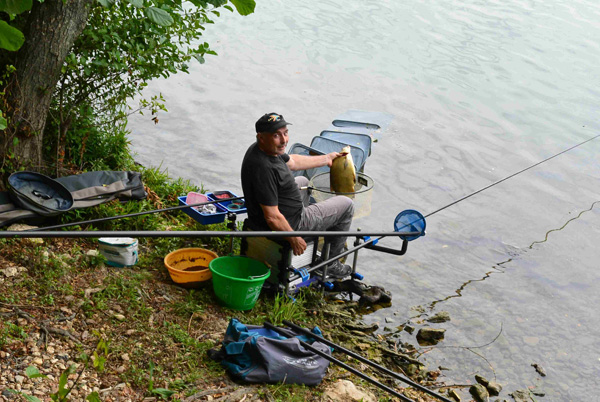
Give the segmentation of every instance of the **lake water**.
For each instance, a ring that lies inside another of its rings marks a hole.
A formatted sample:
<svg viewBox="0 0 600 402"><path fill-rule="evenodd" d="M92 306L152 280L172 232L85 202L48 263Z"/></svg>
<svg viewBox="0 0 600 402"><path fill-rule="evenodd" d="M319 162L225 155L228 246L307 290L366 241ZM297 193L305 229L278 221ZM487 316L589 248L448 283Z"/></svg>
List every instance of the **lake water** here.
<svg viewBox="0 0 600 402"><path fill-rule="evenodd" d="M239 167L245 151L254 140L254 121L265 112L279 112L290 122L290 143L310 144L311 139L329 126L333 118L349 109L384 112L394 116L366 161L365 172L375 180L371 215L353 222L363 230L391 230L396 213L411 208L425 214L600 133L598 118L600 99L600 4L591 0L573 1L352 1L326 0L313 2L258 0L255 14L245 17L227 12L206 31L206 39L219 54L204 65L191 65L191 73L153 82L146 94L163 93L170 113L160 113L158 126L147 116L131 116L132 143L141 164L166 167L171 175L186 178L210 191L228 189L241 194ZM427 218L427 235L411 243L404 257L363 250L357 262L368 283L383 286L393 293L393 306L365 317L392 330L411 319L420 328L422 320L440 311L449 311L452 321L430 326L447 329L444 341L421 356L430 369L445 366L443 380L450 384L472 384L476 373L503 384L502 398L517 389L539 386L547 395L537 401L600 401L600 277L598 244L600 240L598 178L599 138ZM414 336L402 331L393 336L416 345ZM398 247L398 239L388 238L379 244ZM548 376L538 375L532 364L542 365Z"/></svg>

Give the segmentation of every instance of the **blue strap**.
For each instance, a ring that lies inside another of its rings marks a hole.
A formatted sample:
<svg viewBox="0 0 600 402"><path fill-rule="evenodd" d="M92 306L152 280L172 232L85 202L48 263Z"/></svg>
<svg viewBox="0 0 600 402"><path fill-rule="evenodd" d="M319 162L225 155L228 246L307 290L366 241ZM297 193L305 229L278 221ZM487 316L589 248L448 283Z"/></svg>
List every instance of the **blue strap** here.
<svg viewBox="0 0 600 402"><path fill-rule="evenodd" d="M363 236L363 240L366 242L370 240L371 239L370 236ZM379 239L377 239L375 240L370 244L374 245L378 243Z"/></svg>
<svg viewBox="0 0 600 402"><path fill-rule="evenodd" d="M305 268L301 268L299 269L294 269L294 272L299 275L301 276L303 282L309 279L310 277L310 275L307 269Z"/></svg>

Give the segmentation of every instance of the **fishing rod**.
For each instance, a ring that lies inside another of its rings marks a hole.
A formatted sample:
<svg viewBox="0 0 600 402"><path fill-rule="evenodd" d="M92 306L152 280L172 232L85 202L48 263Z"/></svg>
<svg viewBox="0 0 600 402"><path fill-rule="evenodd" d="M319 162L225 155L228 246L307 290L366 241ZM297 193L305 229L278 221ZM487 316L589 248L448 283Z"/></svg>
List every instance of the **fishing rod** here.
<svg viewBox="0 0 600 402"><path fill-rule="evenodd" d="M364 380L397 397L406 402L414 402L414 401L393 389L358 370L346 364L326 353L299 339L299 343L306 349L345 369L358 376ZM280 328L275 326L269 322L264 322L264 327L270 329L287 338L287 334ZM311 333L312 337L316 335Z"/></svg>
<svg viewBox="0 0 600 402"><path fill-rule="evenodd" d="M207 237L237 237L241 238L254 237L269 237L273 238L294 237L319 237L352 236L383 236L409 237L423 235L420 231L392 232L366 232L358 231L354 232L338 231L279 231L275 232L271 231L45 231L35 232L31 230L25 230L23 231L0 231L0 238L96 238L107 237L111 238L130 237L152 238L163 237L188 237L192 238ZM378 239L371 239L372 242Z"/></svg>
<svg viewBox="0 0 600 402"><path fill-rule="evenodd" d="M77 222L32 229L28 229L27 231L41 231L57 229L80 225L107 221L119 219L144 215L156 213L195 207L229 201L241 200L244 197L235 197L231 198L203 202L194 204L184 205L159 209L154 210L115 216L111 217L101 218Z"/></svg>
<svg viewBox="0 0 600 402"><path fill-rule="evenodd" d="M424 392L445 402L454 402L437 393L394 372L366 358L330 341L325 338L314 333L287 320L283 320L282 323L293 330L309 337L318 338L318 340L326 345L346 354L351 357L382 371L387 374L407 384Z"/></svg>
<svg viewBox="0 0 600 402"><path fill-rule="evenodd" d="M513 177L542 164L565 153L597 138L600 137L600 134L597 135L564 150L547 158L525 168L517 172L503 178L482 188L467 195L444 206L428 214L424 215L424 218L431 216L464 200L484 191Z"/></svg>

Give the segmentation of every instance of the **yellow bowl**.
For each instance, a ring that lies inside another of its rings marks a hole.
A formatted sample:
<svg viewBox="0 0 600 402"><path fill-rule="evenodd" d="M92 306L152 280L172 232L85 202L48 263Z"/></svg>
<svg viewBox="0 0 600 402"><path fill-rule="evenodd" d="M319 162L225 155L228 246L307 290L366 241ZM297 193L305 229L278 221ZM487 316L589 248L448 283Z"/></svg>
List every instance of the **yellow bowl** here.
<svg viewBox="0 0 600 402"><path fill-rule="evenodd" d="M210 262L219 256L212 251L200 248L184 248L169 253L164 259L164 263L173 281L181 286L188 288L199 287L206 284L212 278L212 274L208 267Z"/></svg>

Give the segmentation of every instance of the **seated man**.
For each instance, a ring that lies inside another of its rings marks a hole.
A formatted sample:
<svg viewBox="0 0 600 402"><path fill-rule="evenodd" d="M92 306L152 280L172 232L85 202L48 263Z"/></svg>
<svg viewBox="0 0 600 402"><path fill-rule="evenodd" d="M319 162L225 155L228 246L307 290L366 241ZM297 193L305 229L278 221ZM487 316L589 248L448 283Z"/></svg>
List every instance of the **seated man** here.
<svg viewBox="0 0 600 402"><path fill-rule="evenodd" d="M288 123L278 113L269 113L261 117L255 124L257 141L249 147L242 162L241 177L250 226L253 230L294 231L346 231L350 228L354 211L353 201L345 196L336 196L319 203L309 205L308 191L299 189L308 185L308 180L304 177L294 178L291 171L307 169L324 166L331 166L333 160L342 154L334 152L325 155L309 156L284 153L288 142ZM329 277L341 278L351 273L351 268L337 260L327 268ZM328 237L324 240L330 244L330 256L339 255L343 250L346 237ZM308 247L302 237L286 237L295 255L301 255Z"/></svg>

